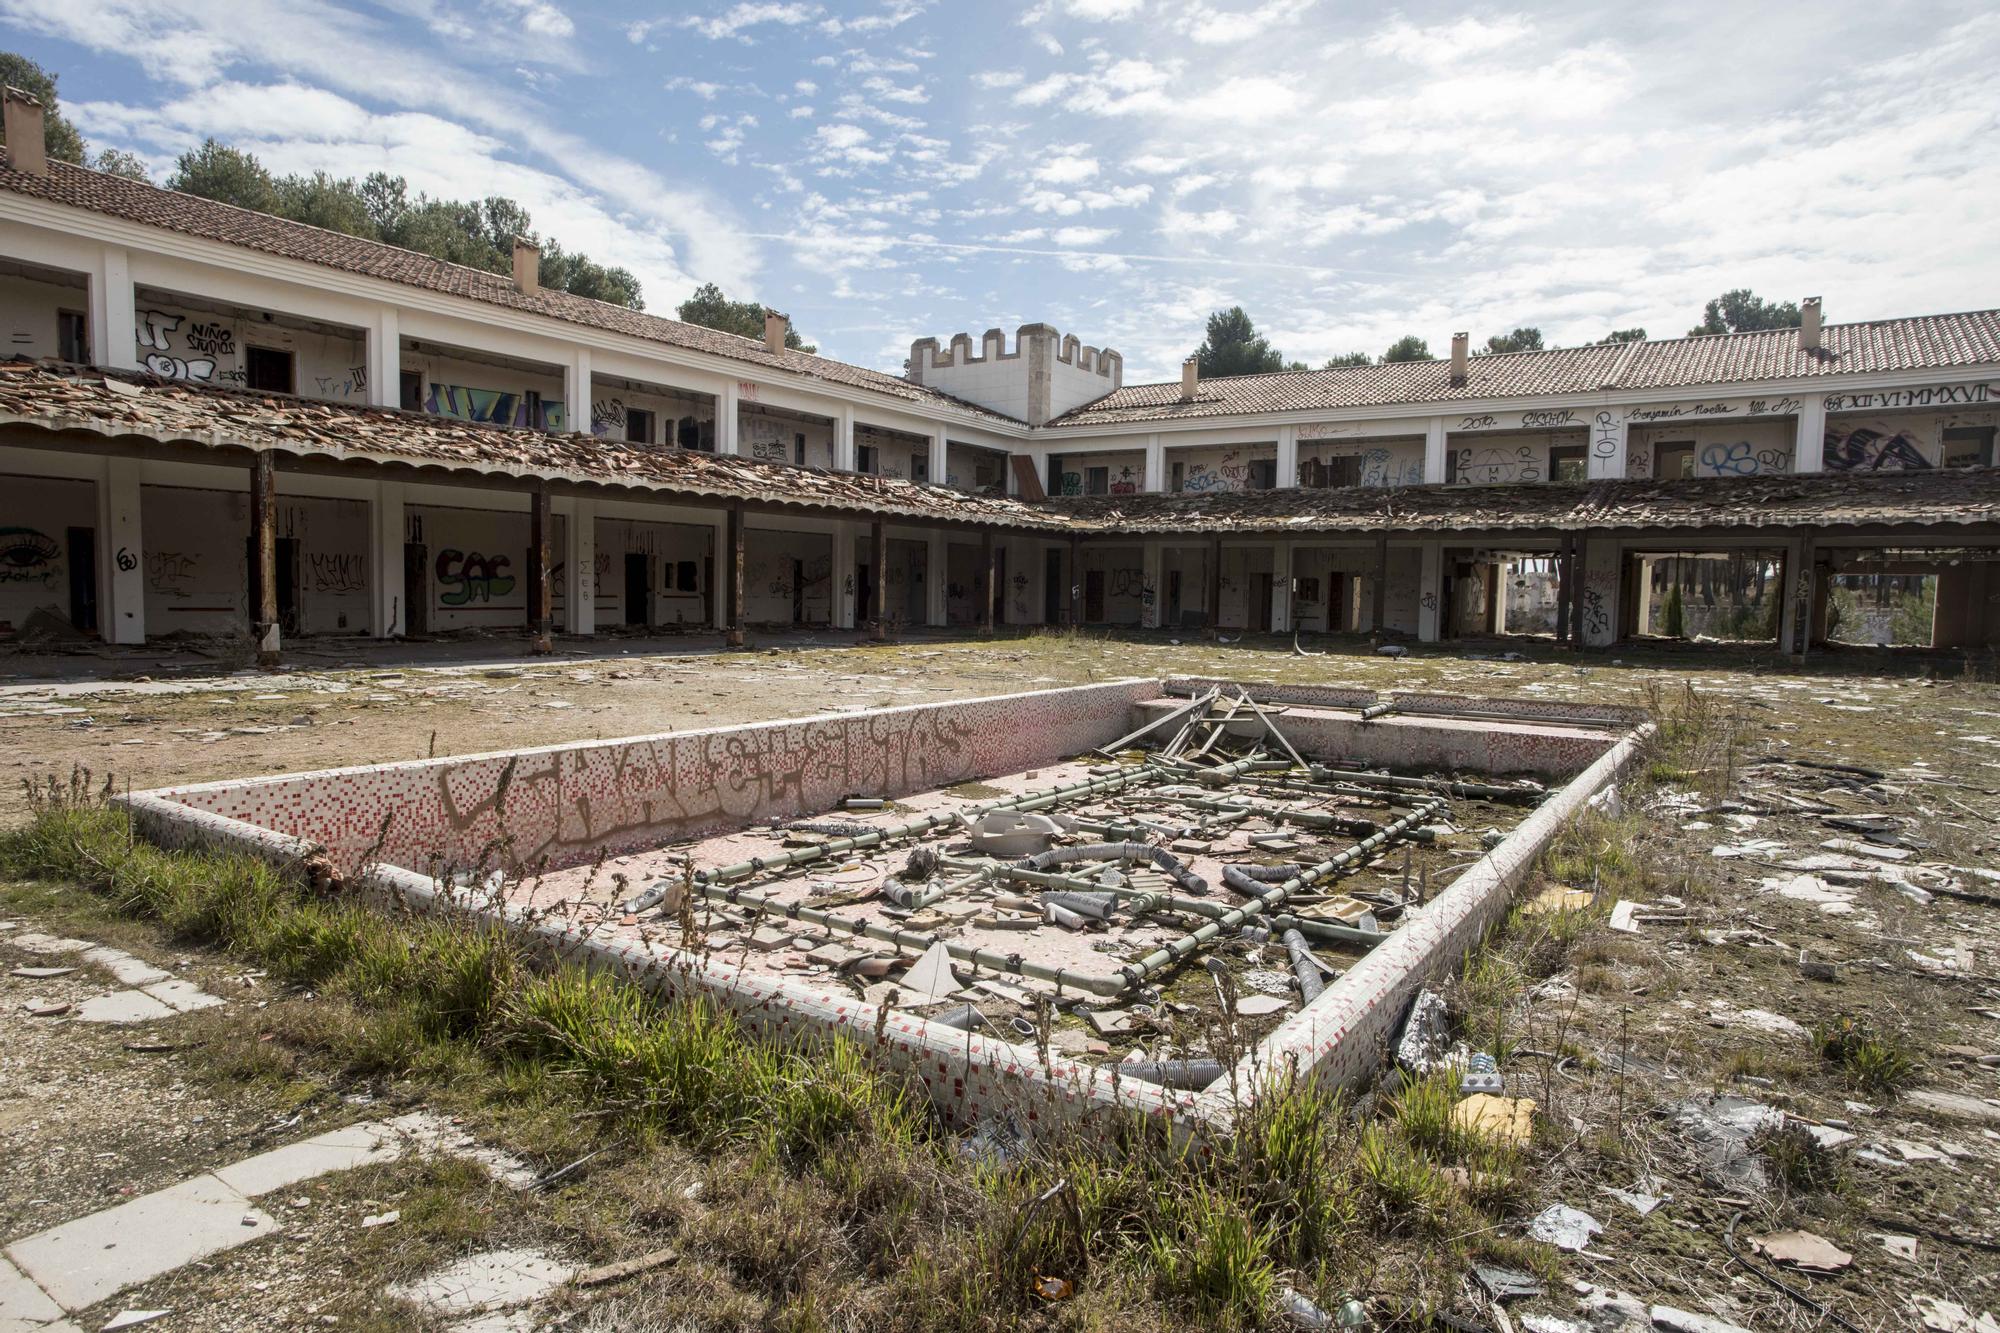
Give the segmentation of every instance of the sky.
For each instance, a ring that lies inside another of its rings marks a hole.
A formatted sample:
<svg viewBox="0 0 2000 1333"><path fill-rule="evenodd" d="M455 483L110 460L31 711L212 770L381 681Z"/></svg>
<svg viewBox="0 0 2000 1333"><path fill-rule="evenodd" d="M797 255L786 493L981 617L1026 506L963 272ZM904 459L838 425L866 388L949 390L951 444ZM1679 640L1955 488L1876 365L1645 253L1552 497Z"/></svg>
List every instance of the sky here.
<svg viewBox="0 0 2000 1333"><path fill-rule="evenodd" d="M1580 0L1549 6L1364 5L1342 0L733 0L592 7L577 0L0 0L0 43L60 75L62 103L92 144L136 152L163 181L177 154L211 136L254 152L276 171L397 172L435 196L516 198L542 233L638 275L648 308L665 315L701 281L781 309L826 354L898 374L913 339L1040 321L1125 354L1127 383L1174 379L1212 310L1240 304L1287 357L1312 363L1416 333L1442 354L1458 329L1475 338L1534 324L1552 344L1575 345L1633 325L1677 337L1698 320L1704 300L1738 286L1777 300L1822 295L1829 322L2000 306L2000 13L1981 0L1674 3Z"/></svg>

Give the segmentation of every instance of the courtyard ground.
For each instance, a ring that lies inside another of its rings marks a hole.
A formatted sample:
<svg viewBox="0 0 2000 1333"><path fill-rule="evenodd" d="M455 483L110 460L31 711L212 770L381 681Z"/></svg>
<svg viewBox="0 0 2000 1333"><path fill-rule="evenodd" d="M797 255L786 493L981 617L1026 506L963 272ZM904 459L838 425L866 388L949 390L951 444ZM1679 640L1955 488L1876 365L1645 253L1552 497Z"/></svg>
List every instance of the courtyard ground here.
<svg viewBox="0 0 2000 1333"><path fill-rule="evenodd" d="M542 1174L590 1158L545 1188L521 1191L460 1151L412 1153L321 1176L256 1202L273 1233L168 1270L77 1317L97 1329L122 1309L170 1309L152 1329L446 1327L447 1317L387 1294L466 1255L504 1249L548 1255L568 1272L647 1255L644 1272L554 1287L489 1327L1158 1327L1195 1321L1281 1324L1277 1301L1290 1284L1332 1307L1351 1292L1370 1324L1561 1332L1567 1327L1911 1328L1990 1333L2000 1288L2000 698L1988 662L1861 652L1815 657L1802 671L1770 659L1654 649L1570 656L1511 643L1381 658L1359 644L1204 641L1053 633L983 643L930 637L880 647L822 634L722 656L687 641L605 641L534 661L504 641L394 649L306 645L285 673L230 672L196 653L129 653L0 661L0 828L30 819L29 783L85 768L119 788L690 728L1141 675L1176 674L1645 704L1667 732L1615 810L1580 823L1552 852L1524 904L1553 886L1597 891L1590 908L1517 915L1450 988L1454 1021L1537 1106L1531 1143L1502 1161L1438 1122L1431 1084L1341 1107L1324 1246L1229 1258L1214 1226L1158 1224L1158 1201L1099 1206L1088 1229L1200 1238L1178 1258L1078 1235L1042 1254L1063 1297L971 1291L1016 1280L1003 1256L962 1253L1045 1225L1027 1210L1030 1181L1077 1190L1078 1162L1039 1163L1004 1189L949 1156L902 1157L893 1189L851 1144L809 1160L635 1116L574 1069L539 1072L495 1055L505 1033L429 1033L364 986L301 984L238 940L68 879L21 873L0 885L0 965L65 974L0 977L0 1154L13 1165L0 1206L0 1246L325 1131L424 1110ZM76 1009L122 984L105 963L21 946L38 932L120 948L225 1003L122 1028L76 1021ZM1572 1251L1532 1239L1533 1222L1559 1204L1601 1226ZM1540 1293L1496 1298L1475 1267L1517 1270ZM1802 1268L1793 1231L1831 1244Z"/></svg>

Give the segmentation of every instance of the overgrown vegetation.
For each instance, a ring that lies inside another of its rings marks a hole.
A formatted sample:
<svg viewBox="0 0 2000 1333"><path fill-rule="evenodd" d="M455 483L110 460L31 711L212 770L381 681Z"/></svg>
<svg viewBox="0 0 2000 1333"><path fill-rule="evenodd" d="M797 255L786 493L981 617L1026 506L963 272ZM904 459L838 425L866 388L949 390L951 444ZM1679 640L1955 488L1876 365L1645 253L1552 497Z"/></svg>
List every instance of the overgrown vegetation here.
<svg viewBox="0 0 2000 1333"><path fill-rule="evenodd" d="M1882 1032L1866 1018L1841 1014L1814 1031L1814 1043L1823 1059L1841 1070L1856 1088L1868 1092L1890 1094L1908 1083L1917 1070L1917 1059L1900 1039Z"/></svg>
<svg viewBox="0 0 2000 1333"><path fill-rule="evenodd" d="M125 818L81 772L31 790L32 820L0 837L0 877L79 883L110 908L257 963L293 993L262 1018L273 1033L352 1080L432 1076L518 1114L524 1101L563 1127L554 1151L566 1158L602 1145L679 1145L730 1167L746 1199L692 1238L801 1325L830 1300L828 1287L868 1274L869 1327L1004 1328L1035 1321L1088 1327L1180 1319L1219 1329L1264 1326L1287 1288L1331 1309L1352 1291L1399 1311L1423 1311L1451 1301L1454 1274L1491 1245L1497 1212L1518 1203L1516 1157L1454 1130L1443 1084L1414 1083L1359 1121L1335 1095L1296 1082L1277 1084L1246 1106L1228 1143L1177 1142L1156 1125L1135 1122L1107 1137L1012 1143L970 1155L911 1085L873 1064L852 1040L769 1041L706 1000L661 1001L604 973L535 964L512 938L467 916L399 916L312 892L302 877L247 856L168 850L135 840ZM246 1072L275 1057L268 1042L241 1056ZM813 1244L785 1243L793 1227L810 1223Z"/></svg>

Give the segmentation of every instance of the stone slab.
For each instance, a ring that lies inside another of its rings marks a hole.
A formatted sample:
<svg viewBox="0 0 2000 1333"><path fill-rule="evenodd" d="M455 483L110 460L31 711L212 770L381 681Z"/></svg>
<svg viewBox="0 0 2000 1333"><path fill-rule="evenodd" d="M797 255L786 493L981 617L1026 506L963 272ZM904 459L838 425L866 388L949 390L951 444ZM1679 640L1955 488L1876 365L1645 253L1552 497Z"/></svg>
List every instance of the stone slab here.
<svg viewBox="0 0 2000 1333"><path fill-rule="evenodd" d="M466 1315L510 1309L533 1303L569 1279L572 1269L536 1251L515 1249L468 1256L418 1280L388 1288L386 1294L443 1315Z"/></svg>
<svg viewBox="0 0 2000 1333"><path fill-rule="evenodd" d="M63 1318L64 1311L49 1295L6 1259L0 1257L0 1333L19 1328L35 1328Z"/></svg>
<svg viewBox="0 0 2000 1333"><path fill-rule="evenodd" d="M105 969L121 984L130 987L141 987L170 980L172 974L124 951L108 947L88 949L83 955L84 959Z"/></svg>
<svg viewBox="0 0 2000 1333"><path fill-rule="evenodd" d="M175 1017L179 1011L141 990L124 990L93 997L77 1005L76 1018L85 1022L115 1024L143 1023Z"/></svg>
<svg viewBox="0 0 2000 1333"><path fill-rule="evenodd" d="M81 1310L125 1288L276 1232L279 1224L213 1175L204 1174L177 1185L54 1227L6 1246L5 1255L68 1311Z"/></svg>
<svg viewBox="0 0 2000 1333"><path fill-rule="evenodd" d="M186 1013L221 1005L225 1002L220 998L207 993L192 983L184 980L173 979L141 987L144 993L161 1002L177 1012Z"/></svg>
<svg viewBox="0 0 2000 1333"><path fill-rule="evenodd" d="M213 1173L222 1183L248 1198L255 1198L320 1175L400 1159L411 1145L409 1139L379 1122L353 1125L262 1153L216 1169Z"/></svg>
<svg viewBox="0 0 2000 1333"><path fill-rule="evenodd" d="M34 953L51 954L63 954L78 953L94 947L89 941L51 936L37 932L26 932L10 936L11 944Z"/></svg>

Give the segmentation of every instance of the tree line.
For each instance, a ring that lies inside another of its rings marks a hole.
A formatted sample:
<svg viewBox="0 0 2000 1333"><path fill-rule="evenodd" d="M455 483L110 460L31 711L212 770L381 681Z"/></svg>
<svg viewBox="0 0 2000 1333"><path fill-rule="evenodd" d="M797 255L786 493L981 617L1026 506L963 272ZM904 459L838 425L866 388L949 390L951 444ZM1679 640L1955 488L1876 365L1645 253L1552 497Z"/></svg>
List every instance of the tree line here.
<svg viewBox="0 0 2000 1333"><path fill-rule="evenodd" d="M1209 315L1203 342L1194 354L1202 377L1213 377L1314 369L1301 361L1288 359L1255 329L1254 322L1241 305ZM1798 327L1802 319L1797 302L1768 302L1746 289L1734 289L1706 303L1701 321L1687 332L1690 337ZM1318 369L1438 360L1423 337L1411 333L1395 340L1379 357L1360 350L1329 357ZM1522 326L1488 337L1476 356L1558 349L1547 342L1538 326ZM1642 326L1610 331L1592 346L1643 341L1648 333Z"/></svg>
<svg viewBox="0 0 2000 1333"><path fill-rule="evenodd" d="M514 238L525 237L540 246L539 280L543 286L637 310L645 309L638 280L624 267L601 264L533 231L529 212L514 200L496 195L477 200L440 199L412 189L405 177L376 171L358 180L321 172L279 175L269 170L252 154L210 138L178 156L166 188L410 250L450 262L497 273L511 273ZM152 173L137 155L110 147L92 154L83 134L61 111L56 76L25 56L0 50L0 85L18 87L36 97L44 108L44 146L50 158L149 183ZM731 301L714 283L700 286L675 312L681 320L761 340L764 335L764 305L755 301ZM816 349L789 330L786 346L810 353Z"/></svg>

